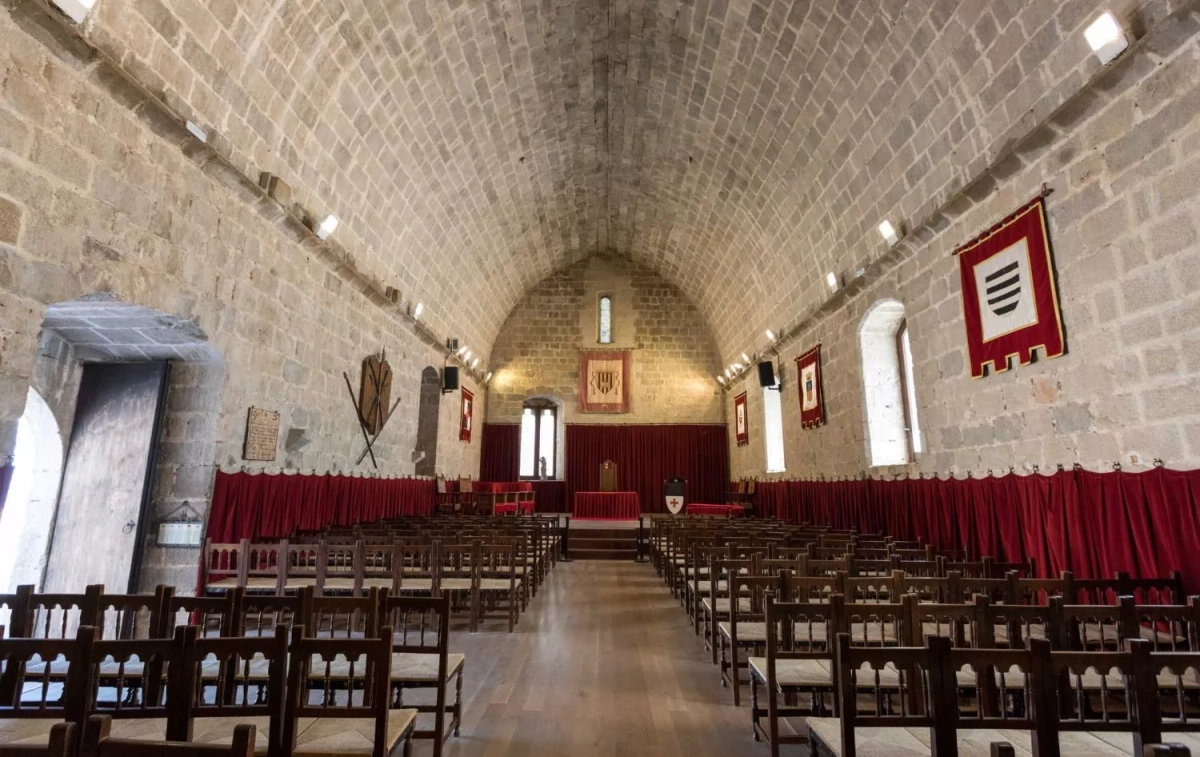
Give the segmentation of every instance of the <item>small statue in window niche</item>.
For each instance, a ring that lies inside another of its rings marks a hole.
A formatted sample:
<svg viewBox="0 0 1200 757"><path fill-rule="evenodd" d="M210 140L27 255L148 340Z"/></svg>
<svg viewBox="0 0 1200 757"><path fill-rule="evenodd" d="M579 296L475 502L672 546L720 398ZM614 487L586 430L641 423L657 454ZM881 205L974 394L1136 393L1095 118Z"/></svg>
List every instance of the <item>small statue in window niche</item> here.
<svg viewBox="0 0 1200 757"><path fill-rule="evenodd" d="M547 462L546 457L543 456L539 458L539 471L541 480L547 480Z"/></svg>

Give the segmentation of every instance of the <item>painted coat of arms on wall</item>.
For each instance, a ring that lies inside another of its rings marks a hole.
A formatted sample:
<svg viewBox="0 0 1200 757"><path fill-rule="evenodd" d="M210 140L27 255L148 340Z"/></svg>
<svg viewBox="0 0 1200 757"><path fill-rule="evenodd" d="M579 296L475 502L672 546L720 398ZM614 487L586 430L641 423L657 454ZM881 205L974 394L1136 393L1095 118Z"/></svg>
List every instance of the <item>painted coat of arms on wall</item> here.
<svg viewBox="0 0 1200 757"><path fill-rule="evenodd" d="M630 406L630 351L586 351L581 353L579 411L585 413L628 413Z"/></svg>
<svg viewBox="0 0 1200 757"><path fill-rule="evenodd" d="M960 266L961 288L972 378L982 378L988 365L996 372L1008 370L1010 357L1016 357L1021 365L1032 363L1035 350L1041 350L1046 358L1053 358L1066 353L1043 202L1040 196L955 252Z"/></svg>
<svg viewBox="0 0 1200 757"><path fill-rule="evenodd" d="M473 393L464 388L461 391L462 397L461 412L460 435L460 440L470 443L472 434L474 403Z"/></svg>

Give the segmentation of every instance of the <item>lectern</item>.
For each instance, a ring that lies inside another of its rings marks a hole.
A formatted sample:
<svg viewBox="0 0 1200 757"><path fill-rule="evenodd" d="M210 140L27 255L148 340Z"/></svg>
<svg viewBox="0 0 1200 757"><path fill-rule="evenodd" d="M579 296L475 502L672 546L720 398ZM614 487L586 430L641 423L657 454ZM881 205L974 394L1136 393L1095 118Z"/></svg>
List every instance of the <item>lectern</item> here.
<svg viewBox="0 0 1200 757"><path fill-rule="evenodd" d="M602 492L615 492L618 490L617 485L617 467L614 462L610 460L606 460L601 464L600 471L600 483L599 490Z"/></svg>

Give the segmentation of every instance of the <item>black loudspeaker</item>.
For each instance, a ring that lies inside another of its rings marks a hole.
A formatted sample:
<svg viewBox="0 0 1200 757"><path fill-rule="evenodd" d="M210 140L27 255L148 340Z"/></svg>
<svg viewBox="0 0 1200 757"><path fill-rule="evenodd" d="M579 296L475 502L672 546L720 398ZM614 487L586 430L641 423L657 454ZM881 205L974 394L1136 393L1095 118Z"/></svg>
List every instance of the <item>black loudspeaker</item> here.
<svg viewBox="0 0 1200 757"><path fill-rule="evenodd" d="M459 368L455 366L445 366L443 374L443 392L451 392L459 389Z"/></svg>
<svg viewBox="0 0 1200 757"><path fill-rule="evenodd" d="M773 363L769 361L758 362L758 371L760 386L765 387L772 387L776 386L776 379L773 367Z"/></svg>

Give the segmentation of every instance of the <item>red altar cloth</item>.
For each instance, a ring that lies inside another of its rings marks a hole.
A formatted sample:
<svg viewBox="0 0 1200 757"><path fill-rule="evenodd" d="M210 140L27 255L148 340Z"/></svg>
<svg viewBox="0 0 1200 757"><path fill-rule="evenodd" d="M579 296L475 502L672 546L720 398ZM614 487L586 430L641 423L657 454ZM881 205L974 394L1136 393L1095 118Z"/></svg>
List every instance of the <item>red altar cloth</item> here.
<svg viewBox="0 0 1200 757"><path fill-rule="evenodd" d="M637 492L575 492L573 517L583 519L623 520L636 519L640 516L640 504Z"/></svg>
<svg viewBox="0 0 1200 757"><path fill-rule="evenodd" d="M522 514L529 515L533 514L535 507L535 502L527 500L526 501L506 503L498 503L494 505L494 515L503 515L516 514L519 507Z"/></svg>
<svg viewBox="0 0 1200 757"><path fill-rule="evenodd" d="M744 515L744 508L739 505L713 504L703 504L698 503L686 505L686 513L689 515L716 515L738 517Z"/></svg>
<svg viewBox="0 0 1200 757"><path fill-rule="evenodd" d="M473 490L477 493L491 494L492 493L508 493L529 492L533 491L532 482L486 482L480 481L474 483Z"/></svg>

